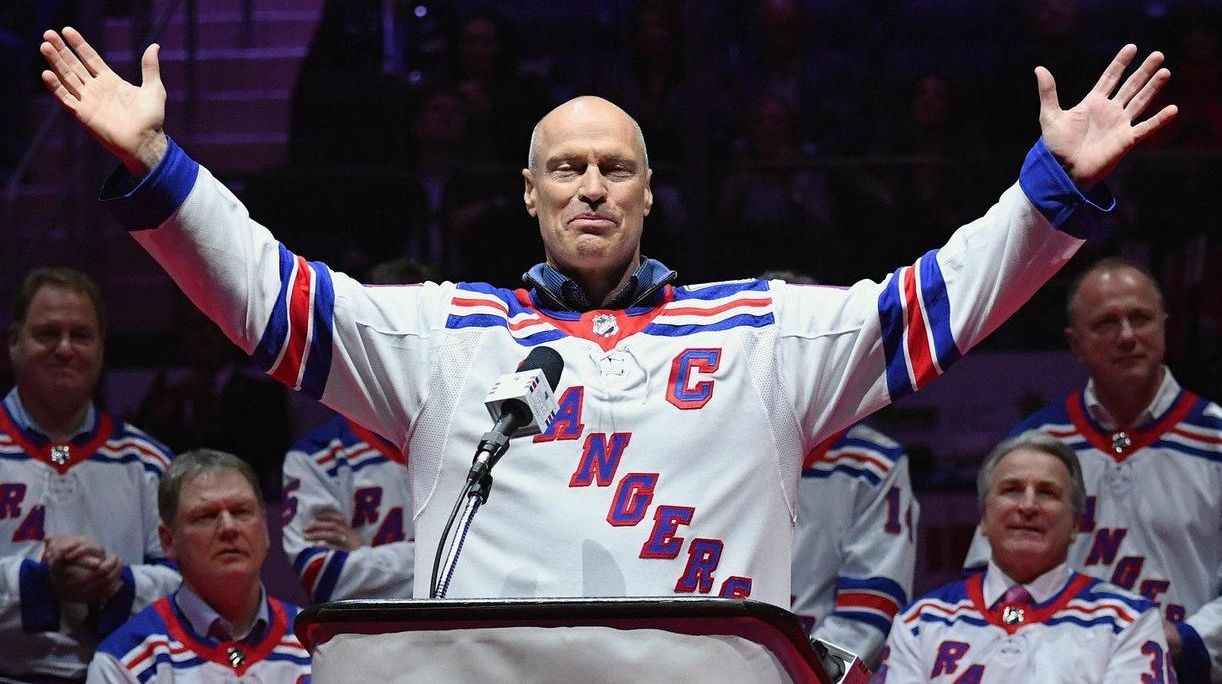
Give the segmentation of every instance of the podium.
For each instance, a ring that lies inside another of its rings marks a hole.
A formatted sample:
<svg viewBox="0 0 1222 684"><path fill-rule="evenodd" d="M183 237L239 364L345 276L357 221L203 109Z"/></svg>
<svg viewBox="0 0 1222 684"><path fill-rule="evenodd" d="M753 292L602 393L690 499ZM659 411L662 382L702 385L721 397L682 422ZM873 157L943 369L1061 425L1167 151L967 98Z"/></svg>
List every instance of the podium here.
<svg viewBox="0 0 1222 684"><path fill-rule="evenodd" d="M809 640L796 616L778 607L749 599L654 598L341 601L311 606L298 616L295 632L313 655L313 683L375 682L381 684L456 682L606 683L670 681L694 681L793 684L864 684L870 675L862 664L842 649Z"/></svg>

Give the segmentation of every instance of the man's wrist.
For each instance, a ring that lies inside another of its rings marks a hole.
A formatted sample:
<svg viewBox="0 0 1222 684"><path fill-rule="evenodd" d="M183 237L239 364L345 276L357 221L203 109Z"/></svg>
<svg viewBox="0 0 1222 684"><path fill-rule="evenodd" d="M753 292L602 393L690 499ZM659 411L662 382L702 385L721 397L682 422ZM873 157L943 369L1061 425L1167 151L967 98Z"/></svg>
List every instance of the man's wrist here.
<svg viewBox="0 0 1222 684"><path fill-rule="evenodd" d="M137 180L144 178L155 169L168 150L168 139L163 130L157 129L142 140L134 155L125 158L121 161L132 177Z"/></svg>

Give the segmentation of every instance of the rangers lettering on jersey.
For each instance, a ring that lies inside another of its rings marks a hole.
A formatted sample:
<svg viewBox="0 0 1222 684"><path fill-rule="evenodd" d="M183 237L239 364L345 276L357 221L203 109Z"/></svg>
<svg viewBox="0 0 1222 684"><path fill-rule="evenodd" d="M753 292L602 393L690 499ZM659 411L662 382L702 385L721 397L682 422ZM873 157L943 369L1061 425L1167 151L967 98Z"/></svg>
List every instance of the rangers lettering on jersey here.
<svg viewBox="0 0 1222 684"><path fill-rule="evenodd" d="M1081 216L1091 207L1041 141L1028 157L1019 180L987 215L959 230L947 243L879 282L862 281L849 288L802 287L759 279L675 287L671 271L652 259L641 264L640 300L621 309L568 310L538 277L532 290L511 290L475 282L370 288L296 256L256 224L227 190L171 141L166 156L131 195L114 200L115 212L184 289L214 315L227 333L271 372L391 439L409 454L416 534L425 548L435 548L487 418L481 401L490 380L544 342L565 357L557 419L549 433L515 443L499 466L494 491L467 537L449 596L661 595L683 589L735 592L788 608L792 528L803 455L826 437L929 381L1035 291L1080 244ZM428 571L416 573L416 594L426 595ZM647 488L650 498L638 523L636 507ZM224 250L196 249L201 243L226 246Z"/></svg>

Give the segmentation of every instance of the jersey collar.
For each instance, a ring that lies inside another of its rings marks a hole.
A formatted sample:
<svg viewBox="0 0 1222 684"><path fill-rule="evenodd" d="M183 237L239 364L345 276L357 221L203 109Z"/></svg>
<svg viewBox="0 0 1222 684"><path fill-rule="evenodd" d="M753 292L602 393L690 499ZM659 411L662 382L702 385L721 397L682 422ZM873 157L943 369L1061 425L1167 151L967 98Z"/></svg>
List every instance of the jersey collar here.
<svg viewBox="0 0 1222 684"><path fill-rule="evenodd" d="M546 262L537 264L523 275L523 281L530 286L532 299L548 307L580 312L601 309L619 310L639 306L654 306L665 285L676 279L677 273L655 259L642 258L642 263L621 289L611 295L605 306L590 301L588 295L579 285Z"/></svg>

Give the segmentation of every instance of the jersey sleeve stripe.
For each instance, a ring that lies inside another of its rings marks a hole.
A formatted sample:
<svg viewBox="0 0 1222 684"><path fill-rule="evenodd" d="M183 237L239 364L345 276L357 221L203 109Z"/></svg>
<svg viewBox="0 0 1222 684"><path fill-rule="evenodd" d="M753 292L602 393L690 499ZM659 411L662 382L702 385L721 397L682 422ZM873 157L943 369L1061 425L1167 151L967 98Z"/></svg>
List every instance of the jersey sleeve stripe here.
<svg viewBox="0 0 1222 684"><path fill-rule="evenodd" d="M309 335L312 281L312 272L302 257L296 256L288 294L287 311L287 334L279 355L269 374L284 384L294 389L298 388Z"/></svg>
<svg viewBox="0 0 1222 684"><path fill-rule="evenodd" d="M932 359L928 333L921 298L923 282L918 286L918 273L923 278L924 274L916 267L905 269L903 282L906 319L906 333L905 338L907 354L911 369L911 375L915 380L915 385L918 389L928 383L938 372Z"/></svg>
<svg viewBox="0 0 1222 684"><path fill-rule="evenodd" d="M924 255L919 261L922 282L921 297L929 331L931 335L938 374L944 373L961 355L951 325L950 305L945 280L937 260L937 250L932 250Z"/></svg>
<svg viewBox="0 0 1222 684"><path fill-rule="evenodd" d="M341 572L348 556L347 552L340 550L335 550L331 552L316 586L314 594L315 600L320 602L329 601L334 592Z"/></svg>
<svg viewBox="0 0 1222 684"><path fill-rule="evenodd" d="M329 271L325 265L318 262L310 262L309 266L314 274L313 309L312 334L310 340L310 347L300 385L302 391L315 400L321 399L330 369L332 346L333 316L335 295Z"/></svg>
<svg viewBox="0 0 1222 684"><path fill-rule="evenodd" d="M897 610L908 602L908 595L904 588L896 581L888 577L873 577L865 578L837 577L837 592L868 592L875 595L886 595L897 605Z"/></svg>
<svg viewBox="0 0 1222 684"><path fill-rule="evenodd" d="M288 291L296 262L294 256L284 245L279 244L279 266L280 288L275 300L262 336L252 356L256 363L265 371L270 371L279 359L288 330Z"/></svg>
<svg viewBox="0 0 1222 684"><path fill-rule="evenodd" d="M880 293L878 301L880 328L886 363L886 378L890 399L894 401L914 391L913 381L910 375L903 343L905 314L904 309L904 300L900 293L900 285L908 268L904 267L895 271Z"/></svg>

